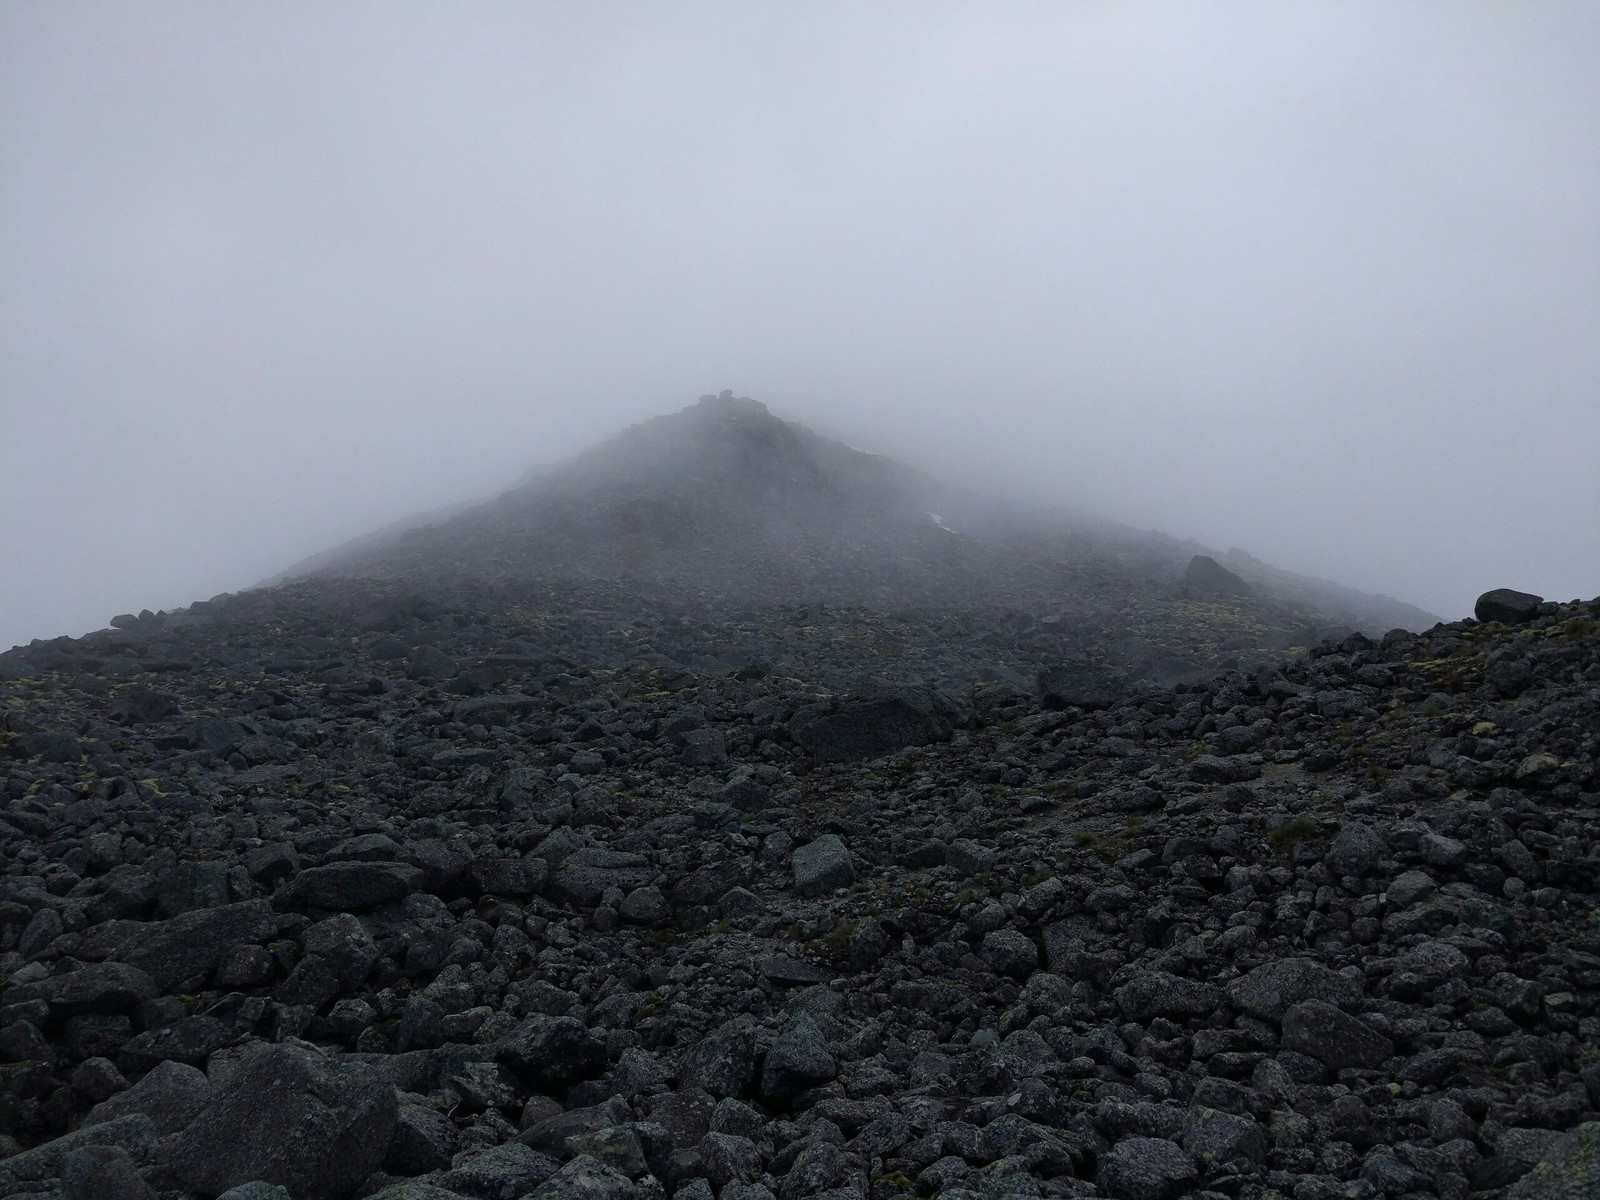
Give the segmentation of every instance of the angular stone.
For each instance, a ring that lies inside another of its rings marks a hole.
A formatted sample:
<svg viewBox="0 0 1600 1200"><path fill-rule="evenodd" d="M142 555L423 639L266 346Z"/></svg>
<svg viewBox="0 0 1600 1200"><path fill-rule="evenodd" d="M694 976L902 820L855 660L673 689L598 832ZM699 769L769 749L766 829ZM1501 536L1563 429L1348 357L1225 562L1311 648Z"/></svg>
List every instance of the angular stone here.
<svg viewBox="0 0 1600 1200"><path fill-rule="evenodd" d="M605 1069L607 1058L605 1043L595 1036L578 1019L571 1017L554 1017L541 1014L526 1018L497 1044L497 1057L515 1069L536 1087L560 1086L599 1075Z"/></svg>
<svg viewBox="0 0 1600 1200"><path fill-rule="evenodd" d="M425 1104L402 1102L399 1107L396 1128L382 1165L383 1170L391 1174L415 1175L448 1168L456 1141L456 1130L445 1114Z"/></svg>
<svg viewBox="0 0 1600 1200"><path fill-rule="evenodd" d="M1235 758L1225 758L1215 755L1200 755L1189 764L1188 772L1190 779L1200 783L1221 784L1244 782L1259 777L1261 769L1253 763Z"/></svg>
<svg viewBox="0 0 1600 1200"><path fill-rule="evenodd" d="M1437 887L1433 879L1425 873L1417 870L1409 870L1396 877L1389 885L1385 893L1388 904L1395 910L1403 910L1409 908L1433 894Z"/></svg>
<svg viewBox="0 0 1600 1200"><path fill-rule="evenodd" d="M1510 1191L1508 1200L1591 1200L1600 1193L1600 1122L1587 1122L1570 1131Z"/></svg>
<svg viewBox="0 0 1600 1200"><path fill-rule="evenodd" d="M20 1185L32 1182L42 1183L59 1177L69 1156L80 1149L91 1146L108 1146L121 1148L139 1158L147 1156L157 1144L158 1131L151 1119L142 1113L133 1113L103 1123L83 1127L35 1147L0 1160L0 1194L10 1195L27 1190L37 1194L37 1189L25 1189Z"/></svg>
<svg viewBox="0 0 1600 1200"><path fill-rule="evenodd" d="M106 712L109 719L115 722L126 724L142 724L158 721L181 712L181 707L175 697L140 685L130 684L122 686L108 703Z"/></svg>
<svg viewBox="0 0 1600 1200"><path fill-rule="evenodd" d="M679 738L681 759L688 766L709 766L720 765L728 760L723 734L718 729L702 728L684 732Z"/></svg>
<svg viewBox="0 0 1600 1200"><path fill-rule="evenodd" d="M775 1040L763 1064L761 1074L761 1094L770 1101L786 1102L805 1089L833 1079L838 1075L838 1065L816 1023L808 1016L803 1014L793 1020Z"/></svg>
<svg viewBox="0 0 1600 1200"><path fill-rule="evenodd" d="M619 914L624 921L645 926L657 926L665 923L671 915L671 910L666 898L658 887L647 886L636 888L627 893L618 909Z"/></svg>
<svg viewBox="0 0 1600 1200"><path fill-rule="evenodd" d="M211 1085L203 1072L193 1066L175 1061L165 1061L154 1067L129 1088L96 1105L84 1119L84 1127L113 1121L132 1114L139 1114L154 1122L160 1134L167 1135L181 1131L205 1108L209 1100Z"/></svg>
<svg viewBox="0 0 1600 1200"><path fill-rule="evenodd" d="M1424 860L1431 865L1449 870L1459 868L1466 863L1470 855L1468 846L1459 840L1434 833L1422 835L1418 843L1418 850Z"/></svg>
<svg viewBox="0 0 1600 1200"><path fill-rule="evenodd" d="M1252 1015L1276 1022L1293 1006L1306 1000L1318 999L1342 1006L1354 1005L1360 998L1360 988L1355 982L1311 959L1302 957L1275 960L1258 967L1227 985L1228 996L1235 1006Z"/></svg>
<svg viewBox="0 0 1600 1200"><path fill-rule="evenodd" d="M527 1195L526 1200L634 1200L637 1194L631 1181L624 1175L587 1155L578 1155L536 1190Z"/></svg>
<svg viewBox="0 0 1600 1200"><path fill-rule="evenodd" d="M1037 945L1025 935L1014 929L1004 929L991 932L984 936L980 949L980 956L996 973L1018 979L1026 979L1038 967L1039 953Z"/></svg>
<svg viewBox="0 0 1600 1200"><path fill-rule="evenodd" d="M842 840L836 834L826 834L794 850L791 860L795 890L800 896L815 896L855 882L856 873L850 854Z"/></svg>
<svg viewBox="0 0 1600 1200"><path fill-rule="evenodd" d="M379 949L358 918L348 913L340 913L312 925L302 936L302 945L308 956L315 956L326 962L342 986L349 989L360 984L379 957Z"/></svg>
<svg viewBox="0 0 1600 1200"><path fill-rule="evenodd" d="M685 1051L679 1059L679 1086L686 1089L699 1089L717 1098L746 1096L755 1076L756 1064L756 1046L753 1029L736 1025L729 1025L706 1036Z"/></svg>
<svg viewBox="0 0 1600 1200"><path fill-rule="evenodd" d="M1114 992L1114 999L1127 1020L1145 1023L1157 1017L1180 1018L1203 1015L1212 1011L1223 1000L1223 992L1217 986L1159 971L1144 971Z"/></svg>
<svg viewBox="0 0 1600 1200"><path fill-rule="evenodd" d="M1471 962L1460 949L1447 942L1430 939L1419 943L1397 957L1392 985L1404 991L1419 992L1428 991L1452 978L1465 976Z"/></svg>
<svg viewBox="0 0 1600 1200"><path fill-rule="evenodd" d="M715 1187L722 1188L732 1182L747 1182L755 1180L762 1171L762 1157L758 1146L749 1138L732 1134L710 1132L696 1146L704 1175Z"/></svg>
<svg viewBox="0 0 1600 1200"><path fill-rule="evenodd" d="M970 877L993 869L998 858L992 848L971 839L959 838L951 841L945 848L944 862L962 877Z"/></svg>
<svg viewBox="0 0 1600 1200"><path fill-rule="evenodd" d="M1192 1107L1185 1123L1182 1145L1193 1159L1203 1164L1217 1164L1242 1160L1258 1165L1265 1159L1268 1147L1267 1130L1250 1116Z"/></svg>
<svg viewBox="0 0 1600 1200"><path fill-rule="evenodd" d="M1307 1000L1293 1006L1283 1016L1283 1047L1316 1059L1334 1071L1352 1067L1371 1069L1379 1067L1391 1057L1394 1051L1393 1043L1358 1018L1347 1014L1334 1005L1318 1000Z"/></svg>
<svg viewBox="0 0 1600 1200"><path fill-rule="evenodd" d="M476 860L472 867L473 880L484 894L522 897L537 895L544 889L548 875L548 864L541 858L489 858Z"/></svg>
<svg viewBox="0 0 1600 1200"><path fill-rule="evenodd" d="M1361 822L1350 822L1344 826L1328 848L1324 860L1329 870L1337 876L1360 877L1374 873L1379 863L1390 853L1389 846L1381 835L1371 826Z"/></svg>
<svg viewBox="0 0 1600 1200"><path fill-rule="evenodd" d="M361 1067L340 1065L311 1050L293 1045L252 1044L221 1082L214 1082L210 1104L167 1150L166 1166L185 1185L210 1195L252 1180L282 1184L299 1200L345 1200L383 1161L396 1126L398 1106L394 1087L376 1073Z"/></svg>
<svg viewBox="0 0 1600 1200"><path fill-rule="evenodd" d="M205 1062L211 1054L235 1040L235 1031L216 1018L202 1014L194 1014L180 1019L170 1024L138 1034L124 1046L119 1057L123 1068L131 1072L144 1072L165 1061L174 1061L195 1065Z"/></svg>
<svg viewBox="0 0 1600 1200"><path fill-rule="evenodd" d="M143 1180L132 1157L123 1148L111 1146L85 1146L71 1152L64 1160L62 1172L62 1189L65 1200L156 1200L156 1194Z"/></svg>
<svg viewBox="0 0 1600 1200"><path fill-rule="evenodd" d="M1116 1200L1173 1200L1187 1190L1198 1178L1198 1172L1188 1154L1176 1143L1162 1138L1130 1137L1122 1140L1100 1160L1097 1186Z"/></svg>
<svg viewBox="0 0 1600 1200"><path fill-rule="evenodd" d="M436 1179L438 1185L454 1193L475 1197L518 1197L530 1194L559 1170L560 1160L514 1140L477 1153L460 1155L449 1171L442 1172Z"/></svg>
<svg viewBox="0 0 1600 1200"><path fill-rule="evenodd" d="M1237 575L1223 567L1212 557L1205 555L1194 555L1186 568L1179 594L1186 599L1200 601L1247 597L1253 594L1252 587Z"/></svg>

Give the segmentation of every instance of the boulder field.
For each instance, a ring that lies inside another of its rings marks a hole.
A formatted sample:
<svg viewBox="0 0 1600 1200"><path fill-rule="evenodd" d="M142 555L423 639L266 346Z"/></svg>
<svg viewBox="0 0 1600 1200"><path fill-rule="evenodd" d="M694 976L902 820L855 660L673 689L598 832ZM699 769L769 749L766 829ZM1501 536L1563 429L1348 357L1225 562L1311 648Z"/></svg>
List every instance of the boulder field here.
<svg viewBox="0 0 1600 1200"><path fill-rule="evenodd" d="M1076 1197L1336 1200L1593 1197L1600 1146L1600 602L1559 605L1490 592L1477 620L1324 642L1299 655L1163 688L1084 664L863 683L857 649L762 644L745 615L705 616L692 636L748 650L723 665L654 653L690 628L647 608L622 613L582 587L526 605L426 601L368 580L324 580L247 593L0 655L0 1196L432 1200Z"/></svg>

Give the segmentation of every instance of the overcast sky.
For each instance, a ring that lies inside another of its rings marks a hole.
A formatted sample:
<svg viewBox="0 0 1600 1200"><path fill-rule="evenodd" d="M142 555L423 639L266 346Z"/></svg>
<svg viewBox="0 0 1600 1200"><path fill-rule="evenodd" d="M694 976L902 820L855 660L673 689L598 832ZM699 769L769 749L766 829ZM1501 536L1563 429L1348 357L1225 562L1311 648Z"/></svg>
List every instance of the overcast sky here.
<svg viewBox="0 0 1600 1200"><path fill-rule="evenodd" d="M1600 5L1581 3L876 4L106 3L12 0L0 8L0 644L97 628L116 612L174 605L251 584L305 555L416 511L491 492L623 426L727 386L820 430L993 490L1029 492L1464 616L1479 590L1508 584L1564 599L1600 590Z"/></svg>

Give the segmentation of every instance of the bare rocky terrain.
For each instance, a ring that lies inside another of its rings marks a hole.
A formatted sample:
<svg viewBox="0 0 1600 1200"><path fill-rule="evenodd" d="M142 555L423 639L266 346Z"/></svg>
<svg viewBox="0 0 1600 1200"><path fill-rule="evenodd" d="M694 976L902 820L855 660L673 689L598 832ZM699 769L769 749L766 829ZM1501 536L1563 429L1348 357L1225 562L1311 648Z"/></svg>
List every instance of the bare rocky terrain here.
<svg viewBox="0 0 1600 1200"><path fill-rule="evenodd" d="M1437 624L1427 613L1167 538L1000 506L827 441L726 394L637 429L487 505L325 555L275 584L0 654L0 1196L418 1200L1072 1197L1336 1200L1593 1197L1600 1186L1600 605L1489 592L1472 620Z"/></svg>

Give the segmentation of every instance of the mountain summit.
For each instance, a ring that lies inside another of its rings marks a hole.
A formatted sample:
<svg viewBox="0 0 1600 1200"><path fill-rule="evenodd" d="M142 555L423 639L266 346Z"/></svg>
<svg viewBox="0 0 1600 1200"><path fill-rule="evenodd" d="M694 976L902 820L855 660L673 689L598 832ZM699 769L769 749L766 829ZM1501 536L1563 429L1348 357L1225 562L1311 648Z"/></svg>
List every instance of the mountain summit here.
<svg viewBox="0 0 1600 1200"><path fill-rule="evenodd" d="M668 591L660 602L714 608L824 603L919 621L930 645L959 648L973 670L984 664L1031 672L1038 660L1089 647L1137 675L1165 682L1311 643L1329 633L1426 627L1434 617L1402 603L1275 570L1239 551L1216 556L1204 546L1073 514L1025 508L948 485L893 459L857 450L775 416L760 402L725 390L674 413L637 424L486 504L318 556L285 576L366 578L464 598L486 588L503 595L576 583ZM977 647L948 627L958 612L1035 644L1015 652Z"/></svg>
<svg viewBox="0 0 1600 1200"><path fill-rule="evenodd" d="M993 516L998 506L967 496L891 459L859 451L774 416L761 402L724 391L682 410L638 424L486 504L394 539L363 542L310 561L289 575L311 571L503 575L510 570L541 578L577 575L681 580L731 593L842 598L877 593L884 581L929 547L949 545L955 513L968 521ZM926 595L926 580L905 578L902 598L908 603Z"/></svg>

